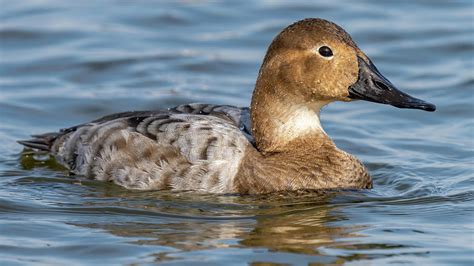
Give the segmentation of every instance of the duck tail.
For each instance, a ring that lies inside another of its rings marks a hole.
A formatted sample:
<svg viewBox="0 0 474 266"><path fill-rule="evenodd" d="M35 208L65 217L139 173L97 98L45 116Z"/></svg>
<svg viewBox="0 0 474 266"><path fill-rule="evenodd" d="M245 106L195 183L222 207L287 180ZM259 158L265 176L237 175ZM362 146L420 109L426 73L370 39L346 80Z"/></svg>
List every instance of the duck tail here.
<svg viewBox="0 0 474 266"><path fill-rule="evenodd" d="M16 141L20 144L28 148L37 149L35 150L44 151L51 151L52 146L54 142L61 134L60 132L51 132L53 133L48 133L37 135L31 135L32 139L26 140L22 140Z"/></svg>

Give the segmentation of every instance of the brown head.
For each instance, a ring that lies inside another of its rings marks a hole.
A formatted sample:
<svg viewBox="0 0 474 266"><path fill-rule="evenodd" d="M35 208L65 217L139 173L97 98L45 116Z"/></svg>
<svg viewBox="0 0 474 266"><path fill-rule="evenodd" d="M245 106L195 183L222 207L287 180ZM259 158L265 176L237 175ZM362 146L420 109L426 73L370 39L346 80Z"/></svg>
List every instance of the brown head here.
<svg viewBox="0 0 474 266"><path fill-rule="evenodd" d="M401 108L410 108L434 111L435 106L410 96L398 90L384 77L379 72L371 61L357 46L347 32L340 27L333 23L322 19L311 18L299 21L289 26L276 36L269 47L260 70L252 100L252 119L253 131L259 150L263 152L273 152L284 151L287 145L296 139L325 134L319 123L319 112L321 107L333 101L350 101L358 99L388 104Z"/></svg>

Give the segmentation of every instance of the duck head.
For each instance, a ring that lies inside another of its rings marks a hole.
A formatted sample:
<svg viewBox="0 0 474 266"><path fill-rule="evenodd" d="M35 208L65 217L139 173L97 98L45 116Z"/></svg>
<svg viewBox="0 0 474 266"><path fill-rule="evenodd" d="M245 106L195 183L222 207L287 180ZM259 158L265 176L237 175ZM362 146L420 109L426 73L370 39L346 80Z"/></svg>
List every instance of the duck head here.
<svg viewBox="0 0 474 266"><path fill-rule="evenodd" d="M357 46L348 33L334 23L321 19L312 18L299 21L289 26L276 36L269 47L261 67L252 99L252 119L254 134L260 149L272 151L279 149L280 144L268 143L267 139L283 138L290 139L315 131L324 132L319 124L319 114L321 107L333 101L344 101L363 100L390 105L400 108L420 109L427 111L433 111L437 108L431 104L411 96L399 90L386 78L381 74L369 58ZM264 124L264 127L277 129L265 129L256 124ZM319 125L314 126L308 125L311 121ZM314 113L316 117L311 117L307 111Z"/></svg>

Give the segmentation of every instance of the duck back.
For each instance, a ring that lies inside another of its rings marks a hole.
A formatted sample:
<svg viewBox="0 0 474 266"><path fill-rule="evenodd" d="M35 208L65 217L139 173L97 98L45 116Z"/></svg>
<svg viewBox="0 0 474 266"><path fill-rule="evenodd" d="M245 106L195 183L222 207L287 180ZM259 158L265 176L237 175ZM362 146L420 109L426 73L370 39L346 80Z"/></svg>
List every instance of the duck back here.
<svg viewBox="0 0 474 266"><path fill-rule="evenodd" d="M34 139L19 142L26 146L50 152L74 174L82 175L100 180L111 181L127 188L148 190L153 189L194 190L210 192L232 192L233 177L235 176L246 149L254 149L250 128L249 109L224 105L188 104L161 111L139 111L120 113L103 117L88 123L61 130L60 132L37 135Z"/></svg>

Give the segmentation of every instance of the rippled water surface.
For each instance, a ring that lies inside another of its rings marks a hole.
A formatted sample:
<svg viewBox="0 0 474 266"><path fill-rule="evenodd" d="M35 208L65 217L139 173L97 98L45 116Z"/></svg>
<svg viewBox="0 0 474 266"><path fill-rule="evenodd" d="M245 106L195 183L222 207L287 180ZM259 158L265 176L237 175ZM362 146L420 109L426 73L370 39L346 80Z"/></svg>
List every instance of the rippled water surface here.
<svg viewBox="0 0 474 266"><path fill-rule="evenodd" d="M203 264L330 264L381 265L386 264L441 265L474 263L473 189L474 177L474 8L471 1L332 1L12 1L0 0L0 264L146 264L151 263L180 264L184 263ZM160 192L132 192L111 184L70 177L56 162L40 156L21 156L22 147L14 142L33 133L41 133L87 121L112 112L168 107L187 102L203 102L248 105L259 66L269 42L287 24L306 17L320 17L332 20L344 27L394 84L413 95L435 103L439 109L434 113L401 109L364 102L332 104L322 112L323 125L340 148L358 156L368 167L374 178L374 189L370 191L345 192L320 195L315 192L260 196L223 196Z"/></svg>

